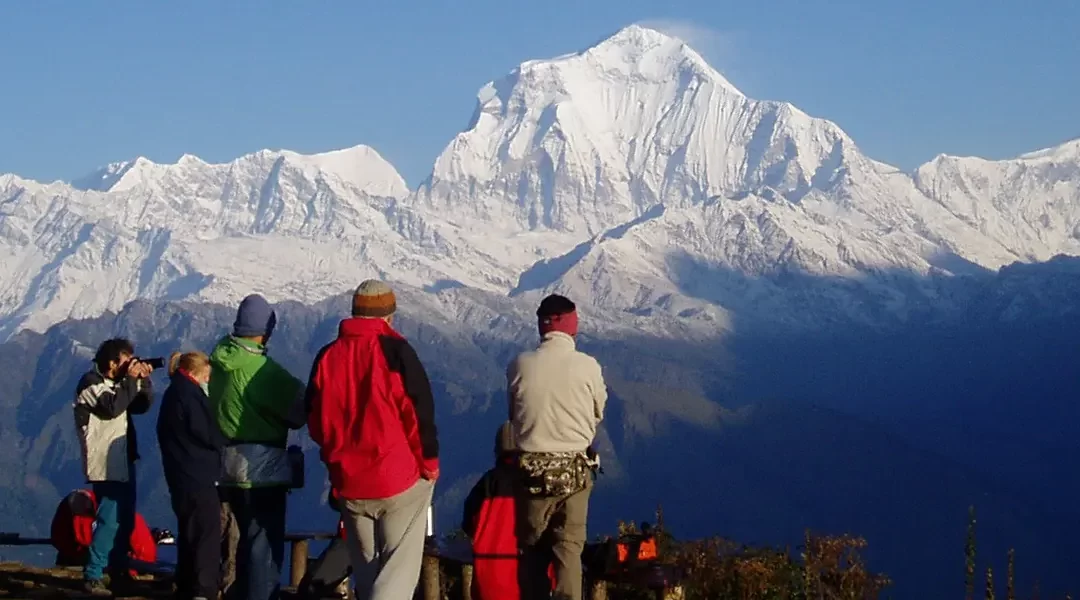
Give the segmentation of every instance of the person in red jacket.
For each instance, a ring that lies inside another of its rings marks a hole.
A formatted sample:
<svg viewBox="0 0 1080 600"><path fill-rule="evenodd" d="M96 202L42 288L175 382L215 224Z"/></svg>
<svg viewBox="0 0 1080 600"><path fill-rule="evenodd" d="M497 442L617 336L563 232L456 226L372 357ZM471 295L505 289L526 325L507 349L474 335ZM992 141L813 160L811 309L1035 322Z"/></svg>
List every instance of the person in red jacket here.
<svg viewBox="0 0 1080 600"><path fill-rule="evenodd" d="M516 462L517 454L513 440L512 423L506 422L497 430L495 442L495 464L474 486L465 500L462 528L472 542L474 573L470 592L472 600L517 600L521 598L519 580L519 539L517 535L517 507L515 497L520 472ZM554 569L551 565L548 574L554 590Z"/></svg>
<svg viewBox="0 0 1080 600"><path fill-rule="evenodd" d="M87 553L92 540L97 508L96 496L91 490L79 489L71 492L62 500L58 506L51 524L51 542L58 552L56 561L58 565L67 566L85 565L88 557ZM150 530L141 514L135 513L135 526L130 539L131 549L129 556L135 560L148 563L155 563L157 556L157 545Z"/></svg>
<svg viewBox="0 0 1080 600"><path fill-rule="evenodd" d="M334 490L338 494L352 560L357 597L369 600L396 600L411 598L418 583L425 542L426 520L439 470L437 433L433 397L428 377L413 347L391 326L397 303L392 289L381 281L367 280L358 287L353 297L352 317L340 322L338 338L320 350L314 362L308 384L306 400L310 438L318 444Z"/></svg>

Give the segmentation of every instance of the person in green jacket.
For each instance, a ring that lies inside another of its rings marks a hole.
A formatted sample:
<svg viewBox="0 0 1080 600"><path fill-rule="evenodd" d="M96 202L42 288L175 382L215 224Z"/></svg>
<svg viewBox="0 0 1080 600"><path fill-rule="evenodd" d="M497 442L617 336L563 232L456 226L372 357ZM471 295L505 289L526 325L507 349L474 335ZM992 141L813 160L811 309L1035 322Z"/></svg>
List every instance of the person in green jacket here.
<svg viewBox="0 0 1080 600"><path fill-rule="evenodd" d="M221 340L210 355L214 375L209 383L209 396L219 427L229 441L224 453L220 484L223 500L234 514L240 533L236 551L236 578L229 595L239 600L272 600L279 595L279 580L284 558L286 499L292 476L287 448L288 431L302 428L306 420L303 405L304 384L266 354L266 346L276 323L276 313L262 295L252 294L240 303L232 334Z"/></svg>

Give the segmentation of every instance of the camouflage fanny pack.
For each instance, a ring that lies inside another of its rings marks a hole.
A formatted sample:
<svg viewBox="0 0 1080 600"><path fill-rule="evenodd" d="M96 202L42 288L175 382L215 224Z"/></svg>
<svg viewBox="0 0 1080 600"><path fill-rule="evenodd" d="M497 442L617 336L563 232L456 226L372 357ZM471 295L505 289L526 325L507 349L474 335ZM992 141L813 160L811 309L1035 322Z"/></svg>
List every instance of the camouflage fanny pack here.
<svg viewBox="0 0 1080 600"><path fill-rule="evenodd" d="M583 452L543 453L525 452L519 455L518 464L523 475L525 490L529 495L555 497L573 494L586 488L592 478L592 471L587 458Z"/></svg>

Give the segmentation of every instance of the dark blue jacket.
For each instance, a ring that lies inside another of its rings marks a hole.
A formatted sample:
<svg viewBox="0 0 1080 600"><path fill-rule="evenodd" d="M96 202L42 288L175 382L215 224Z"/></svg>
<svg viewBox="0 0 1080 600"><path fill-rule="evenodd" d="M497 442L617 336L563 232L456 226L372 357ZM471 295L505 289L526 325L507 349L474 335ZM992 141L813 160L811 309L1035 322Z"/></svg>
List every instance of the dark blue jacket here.
<svg viewBox="0 0 1080 600"><path fill-rule="evenodd" d="M179 371L172 376L170 385L163 395L157 427L157 433L161 451L165 477L171 492L192 491L213 487L220 477L222 450L227 442L210 410L208 398L200 386Z"/></svg>

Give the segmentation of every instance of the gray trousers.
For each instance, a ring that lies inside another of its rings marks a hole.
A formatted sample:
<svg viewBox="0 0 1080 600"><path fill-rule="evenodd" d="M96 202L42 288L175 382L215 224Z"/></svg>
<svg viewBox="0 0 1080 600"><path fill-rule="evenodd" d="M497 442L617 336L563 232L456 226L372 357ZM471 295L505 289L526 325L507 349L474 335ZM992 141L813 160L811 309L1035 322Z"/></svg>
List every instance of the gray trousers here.
<svg viewBox="0 0 1080 600"><path fill-rule="evenodd" d="M426 529L427 510L432 501L433 483L422 479L402 493L387 499L359 500L346 500L340 504L351 558L357 600L405 600L413 598L419 579L423 558Z"/></svg>
<svg viewBox="0 0 1080 600"><path fill-rule="evenodd" d="M586 488L569 496L551 497L526 496L519 499L519 540L523 548L522 564L523 574L522 598L526 600L536 598L552 598L556 600L583 600L583 573L581 556L587 537L588 504L593 484L590 480ZM556 584L554 594L549 596L551 589L547 573L548 566L554 562Z"/></svg>

